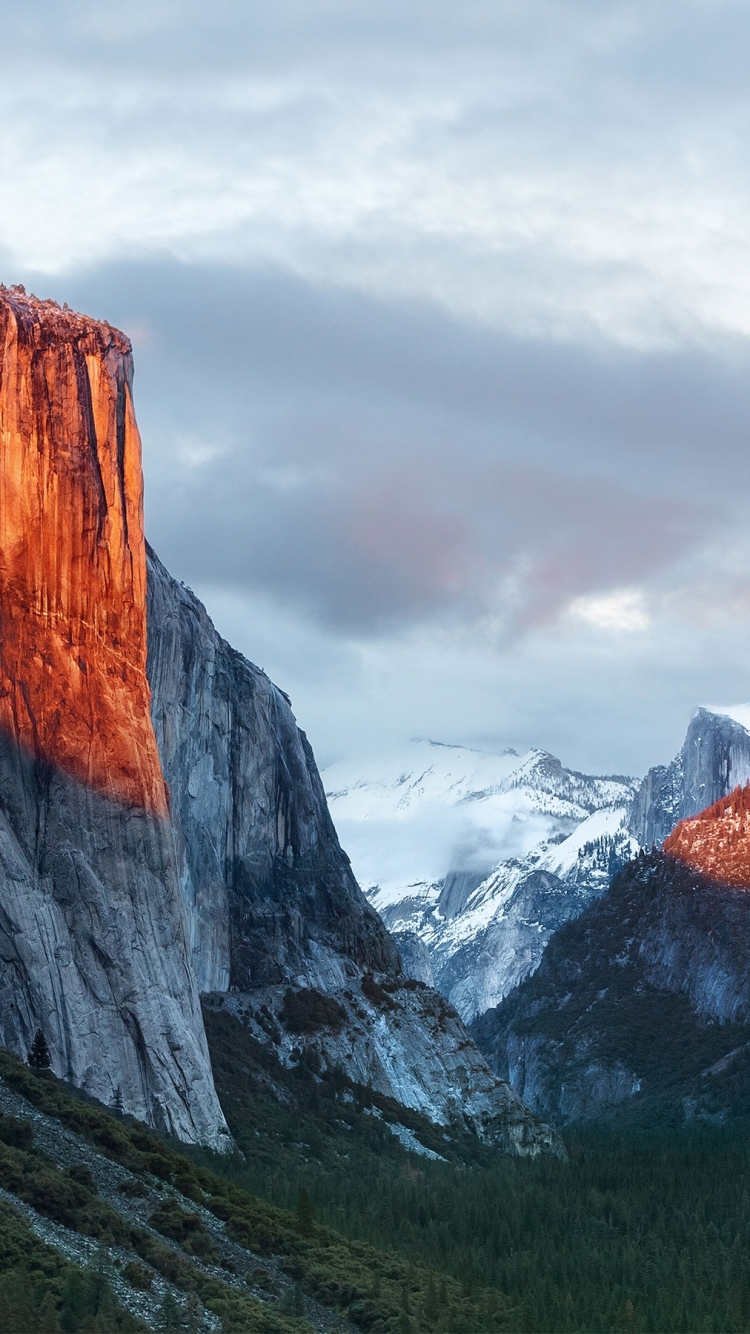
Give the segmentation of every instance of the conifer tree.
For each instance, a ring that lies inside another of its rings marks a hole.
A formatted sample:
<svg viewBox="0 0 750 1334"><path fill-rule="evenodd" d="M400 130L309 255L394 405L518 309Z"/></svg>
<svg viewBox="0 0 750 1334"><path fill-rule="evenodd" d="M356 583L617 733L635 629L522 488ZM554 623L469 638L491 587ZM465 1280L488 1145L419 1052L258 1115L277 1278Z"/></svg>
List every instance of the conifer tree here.
<svg viewBox="0 0 750 1334"><path fill-rule="evenodd" d="M312 1235L315 1216L314 1208L306 1188L300 1188L297 1206L297 1221L300 1233L304 1236L308 1237Z"/></svg>
<svg viewBox="0 0 750 1334"><path fill-rule="evenodd" d="M38 1027L33 1042L28 1054L28 1063L31 1068L39 1070L49 1069L51 1064L50 1055L48 1045L42 1030Z"/></svg>
<svg viewBox="0 0 750 1334"><path fill-rule="evenodd" d="M122 1116L124 1108L123 1101L122 1086L118 1084L115 1091L112 1107L113 1112L118 1116Z"/></svg>

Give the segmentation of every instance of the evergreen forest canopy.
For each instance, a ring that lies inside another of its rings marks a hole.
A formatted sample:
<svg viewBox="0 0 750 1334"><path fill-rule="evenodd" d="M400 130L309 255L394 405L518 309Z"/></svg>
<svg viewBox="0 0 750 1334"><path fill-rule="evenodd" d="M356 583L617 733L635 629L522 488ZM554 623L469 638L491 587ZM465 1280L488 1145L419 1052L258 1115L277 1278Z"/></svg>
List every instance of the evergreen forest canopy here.
<svg viewBox="0 0 750 1334"><path fill-rule="evenodd" d="M511 1159L470 1139L443 1144L446 1162L407 1153L387 1126L397 1110L340 1077L320 1078L306 1065L287 1071L228 1014L206 1012L216 1083L242 1155L229 1160L159 1140L136 1123L92 1106L45 1071L30 1070L9 1055L0 1055L0 1075L12 1087L112 1158L205 1201L242 1243L277 1254L295 1280L294 1299L268 1307L204 1281L197 1293L219 1320L222 1334L300 1334L311 1328L303 1313L309 1297L324 1301L332 1314L330 1326L376 1334L480 1334L484 1330L516 1332L687 1331L698 1333L750 1331L750 1120L740 1116L729 1126L684 1124L666 1107L649 1122L572 1129L565 1133L568 1161ZM0 1201L0 1326L5 1334L106 1334L147 1328L119 1308L101 1271L82 1271L39 1242L7 1203ZM33 1145L33 1126L0 1118L0 1185L42 1211L67 1210L65 1223L108 1245L108 1229L121 1226L76 1176L74 1191L65 1173L54 1174ZM197 1284L174 1254L197 1254L184 1215L166 1199L151 1219L174 1249L160 1256L150 1242L143 1258L174 1275L188 1297ZM191 1329L189 1308L156 1309L157 1328ZM416 1116L411 1129L422 1138L427 1131Z"/></svg>

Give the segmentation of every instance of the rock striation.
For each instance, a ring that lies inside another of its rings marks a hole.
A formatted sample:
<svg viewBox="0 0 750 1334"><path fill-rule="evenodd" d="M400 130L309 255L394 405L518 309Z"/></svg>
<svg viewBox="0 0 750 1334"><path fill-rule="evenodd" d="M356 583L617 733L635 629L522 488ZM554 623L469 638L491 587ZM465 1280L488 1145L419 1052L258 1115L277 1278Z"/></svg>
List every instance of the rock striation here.
<svg viewBox="0 0 750 1334"><path fill-rule="evenodd" d="M166 788L149 711L150 694L146 673L146 572L139 437L131 404L132 362L129 341L111 328L14 289L0 289L0 1043L25 1055L37 1027L45 1031L55 1072L110 1103L119 1085L125 1110L182 1138L219 1146L228 1141L225 1123L215 1094L185 926Z"/></svg>
<svg viewBox="0 0 750 1334"><path fill-rule="evenodd" d="M393 971L400 967L398 951L360 891L332 823L310 745L297 725L287 695L219 636L199 599L170 576L153 552L149 551L148 612L149 636L148 666L154 727L172 799L172 815L178 842L181 882L190 925L194 964L201 991L238 990L291 981L325 988L343 982L347 960L362 968Z"/></svg>

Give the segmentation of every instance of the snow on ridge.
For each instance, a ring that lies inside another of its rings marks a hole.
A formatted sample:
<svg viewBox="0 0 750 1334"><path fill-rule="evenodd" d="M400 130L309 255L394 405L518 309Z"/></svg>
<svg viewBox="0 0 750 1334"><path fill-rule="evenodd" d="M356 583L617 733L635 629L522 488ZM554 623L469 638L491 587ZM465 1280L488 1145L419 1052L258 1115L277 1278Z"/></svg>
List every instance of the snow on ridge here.
<svg viewBox="0 0 750 1334"><path fill-rule="evenodd" d="M724 705L702 705L698 707L712 714L728 717L739 724L750 733L750 703L739 704L726 706Z"/></svg>
<svg viewBox="0 0 750 1334"><path fill-rule="evenodd" d="M607 887L611 873L637 850L627 830L628 815L638 785L636 780L615 776L588 776L565 768L556 757L538 748L499 755L422 740L411 742L392 755L367 766L338 762L322 772L332 816L359 882L391 931L416 933L427 947L437 985L467 1020L498 1000L537 964L551 932Z"/></svg>

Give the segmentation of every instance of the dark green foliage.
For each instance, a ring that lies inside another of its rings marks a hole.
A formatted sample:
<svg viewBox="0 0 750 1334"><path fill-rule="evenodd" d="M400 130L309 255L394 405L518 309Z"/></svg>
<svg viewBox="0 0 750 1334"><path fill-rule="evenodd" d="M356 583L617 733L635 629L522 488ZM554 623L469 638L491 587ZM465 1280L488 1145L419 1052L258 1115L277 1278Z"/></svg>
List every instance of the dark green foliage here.
<svg viewBox="0 0 750 1334"><path fill-rule="evenodd" d="M305 989L294 991L290 988L286 991L280 1017L285 1027L290 1033L301 1034L309 1034L324 1028L328 1028L339 1031L346 1019L346 1014L342 1007L333 999L314 989Z"/></svg>
<svg viewBox="0 0 750 1334"><path fill-rule="evenodd" d="M33 1128L29 1122L4 1114L0 1111L0 1140L7 1145L23 1149L30 1149L33 1142Z"/></svg>
<svg viewBox="0 0 750 1334"><path fill-rule="evenodd" d="M319 1230L332 1225L341 1233L434 1268L417 1297L399 1281L396 1297L401 1325L407 1318L415 1329L458 1330L454 1279L463 1284L463 1297L477 1313L468 1329L505 1328L535 1334L618 1330L710 1333L750 1330L750 1123L735 1122L734 1129L653 1122L646 1127L585 1129L568 1132L569 1162L511 1160L486 1149L462 1164L420 1161L404 1153L384 1125L297 1070L284 1078L274 1066L264 1067L228 1017L206 1015L214 1069L224 1106L247 1163L226 1168L239 1183L287 1207L295 1207L302 1186L315 1201ZM382 1302L376 1265L365 1293L349 1307L349 1317L366 1330ZM741 1052L721 1076L735 1081L734 1095L750 1099L750 1064ZM271 1077L284 1096L283 1102L264 1092ZM351 1087L342 1082L340 1091L350 1098Z"/></svg>
<svg viewBox="0 0 750 1334"><path fill-rule="evenodd" d="M37 1029L33 1042L28 1054L28 1063L31 1068L38 1070L42 1070L49 1069L51 1062L49 1050L47 1042L42 1029Z"/></svg>
<svg viewBox="0 0 750 1334"><path fill-rule="evenodd" d="M123 1275L133 1288L142 1291L150 1291L154 1282L151 1273L142 1265L137 1262L131 1261L124 1266Z"/></svg>
<svg viewBox="0 0 750 1334"><path fill-rule="evenodd" d="M182 1322L182 1312L180 1307L171 1292L167 1290L157 1311L157 1329L165 1334L175 1334L180 1329Z"/></svg>
<svg viewBox="0 0 750 1334"><path fill-rule="evenodd" d="M221 1264L222 1257L205 1228L199 1215L195 1213L186 1213L173 1199L169 1198L161 1203L151 1215L149 1221L151 1225L163 1235L177 1242L190 1254L195 1256L207 1264Z"/></svg>
<svg viewBox="0 0 750 1334"><path fill-rule="evenodd" d="M116 1151L143 1171L143 1162L157 1153L172 1179L186 1179L209 1209L226 1221L227 1233L253 1252L279 1256L292 1285L280 1306L263 1307L240 1293L199 1277L187 1257L132 1229L130 1246L184 1290L186 1305L192 1292L220 1316L231 1334L300 1330L300 1316L291 1308L309 1296L323 1302L366 1334L741 1334L750 1332L750 1125L737 1121L731 1130L705 1125L619 1130L587 1128L568 1132L569 1161L507 1159L489 1149L463 1161L430 1162L405 1153L382 1122L351 1101L352 1086L341 1080L332 1091L303 1071L286 1072L283 1086L277 1066L250 1065L251 1050L237 1036L240 1027L226 1015L215 1030L226 1035L226 1049L211 1036L213 1063L231 1125L246 1158L218 1159L204 1151L177 1152L141 1127L114 1122L101 1112L102 1121L85 1122L92 1137L107 1141L108 1119L124 1136ZM57 1084L20 1068L40 1099L58 1098L58 1114L71 1121L96 1110L79 1103ZM300 1190L315 1200L316 1217L309 1237L302 1234L299 1209ZM200 1232L184 1221L195 1216L184 1207L174 1221L186 1250ZM274 1294L274 1278L256 1265L248 1287ZM233 1099L224 1095L224 1080L232 1079ZM278 1082L278 1097L267 1092L271 1081ZM7 1155L35 1157L7 1147ZM88 1210L102 1203L89 1194Z"/></svg>
<svg viewBox="0 0 750 1334"><path fill-rule="evenodd" d="M309 1237L313 1234L314 1219L315 1215L311 1199L306 1189L301 1187L299 1193L297 1204L297 1221L299 1230L302 1236Z"/></svg>
<svg viewBox="0 0 750 1334"><path fill-rule="evenodd" d="M374 975L368 973L364 975L362 982L362 991L364 996L380 1008L394 1010L395 1005L388 992L375 978Z"/></svg>
<svg viewBox="0 0 750 1334"><path fill-rule="evenodd" d="M0 1201L0 1330L5 1334L87 1334L145 1334L146 1326L118 1307L103 1273L86 1273L75 1267L33 1235L25 1222Z"/></svg>
<svg viewBox="0 0 750 1334"><path fill-rule="evenodd" d="M131 1199L138 1198L145 1198L149 1192L147 1186L136 1177L125 1180L118 1187L118 1192Z"/></svg>
<svg viewBox="0 0 750 1334"><path fill-rule="evenodd" d="M640 1090L624 1104L600 1111L603 1119L681 1123L686 1101L695 1114L719 1114L723 1117L750 1117L750 1022L718 1022L697 1011L689 993L656 984L659 974L649 962L656 947L667 959L682 948L688 957L711 940L729 976L743 977L747 969L748 893L714 885L670 858L656 852L635 857L614 880L608 892L556 932L537 969L496 1008L479 1017L470 1028L478 1044L501 1074L507 1074L508 1047L533 1043L537 1095L554 1121L571 1115L570 1108L596 1105L598 1072L625 1070L637 1078Z"/></svg>

